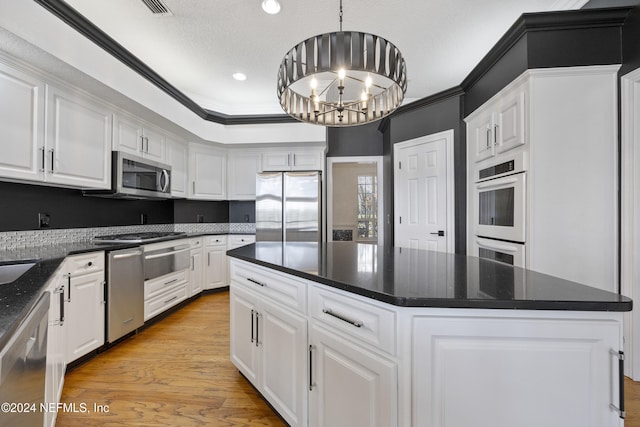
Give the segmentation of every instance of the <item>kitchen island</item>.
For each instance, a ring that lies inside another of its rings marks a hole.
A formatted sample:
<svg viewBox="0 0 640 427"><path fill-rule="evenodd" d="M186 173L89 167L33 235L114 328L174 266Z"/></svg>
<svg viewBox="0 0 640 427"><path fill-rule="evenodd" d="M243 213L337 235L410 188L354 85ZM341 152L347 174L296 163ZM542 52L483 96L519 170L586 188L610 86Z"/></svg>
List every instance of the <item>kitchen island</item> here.
<svg viewBox="0 0 640 427"><path fill-rule="evenodd" d="M633 307L630 298L538 273L475 257L344 242L322 244L261 242L231 251L231 360L290 425L469 426L622 426L622 314Z"/></svg>

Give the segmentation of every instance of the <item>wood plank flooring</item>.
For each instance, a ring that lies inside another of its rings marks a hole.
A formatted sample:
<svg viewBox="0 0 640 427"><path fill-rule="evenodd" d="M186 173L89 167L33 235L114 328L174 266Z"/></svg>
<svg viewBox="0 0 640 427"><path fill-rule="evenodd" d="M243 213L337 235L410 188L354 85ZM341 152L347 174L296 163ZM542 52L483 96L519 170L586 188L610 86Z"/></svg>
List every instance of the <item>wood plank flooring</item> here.
<svg viewBox="0 0 640 427"><path fill-rule="evenodd" d="M203 296L160 322L96 357L67 374L61 402L74 405L79 411L85 404L89 413L62 411L58 414L57 427L92 426L281 426L285 426L229 361L229 299L228 292ZM626 379L625 395L627 417L624 427L640 427L640 383ZM108 406L109 413L94 410L94 404Z"/></svg>
<svg viewBox="0 0 640 427"><path fill-rule="evenodd" d="M90 413L59 412L56 426L285 426L282 422L229 361L229 301L228 292L203 296L161 321L69 372L65 378L62 403L73 404L79 409L85 404ZM94 411L94 404L108 406L109 413Z"/></svg>

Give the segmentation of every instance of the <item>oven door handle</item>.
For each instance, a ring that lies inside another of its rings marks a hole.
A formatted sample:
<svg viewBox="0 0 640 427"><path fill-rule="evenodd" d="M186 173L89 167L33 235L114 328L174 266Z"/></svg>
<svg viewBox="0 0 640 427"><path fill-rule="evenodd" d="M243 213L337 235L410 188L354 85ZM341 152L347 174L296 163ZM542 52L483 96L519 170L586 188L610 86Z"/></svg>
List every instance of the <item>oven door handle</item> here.
<svg viewBox="0 0 640 427"><path fill-rule="evenodd" d="M173 248L176 250L164 252L157 254L149 255L145 255L145 259L149 260L150 259L155 259L167 256L170 256L179 253L184 252L190 249L190 245L184 245Z"/></svg>
<svg viewBox="0 0 640 427"><path fill-rule="evenodd" d="M486 189L499 188L507 186L511 184L518 184L520 176L513 176L515 177L502 178L485 182L477 183L476 185L476 189L482 189L482 190Z"/></svg>

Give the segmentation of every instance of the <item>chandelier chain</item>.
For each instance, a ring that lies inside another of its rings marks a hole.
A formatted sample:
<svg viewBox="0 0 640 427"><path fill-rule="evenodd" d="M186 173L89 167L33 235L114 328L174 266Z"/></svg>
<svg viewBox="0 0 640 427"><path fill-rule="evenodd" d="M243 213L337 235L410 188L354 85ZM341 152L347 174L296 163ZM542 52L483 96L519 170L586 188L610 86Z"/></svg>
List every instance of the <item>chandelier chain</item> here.
<svg viewBox="0 0 640 427"><path fill-rule="evenodd" d="M343 21L343 11L342 0L340 0L339 21L340 32L344 31L343 30L343 25L342 27Z"/></svg>

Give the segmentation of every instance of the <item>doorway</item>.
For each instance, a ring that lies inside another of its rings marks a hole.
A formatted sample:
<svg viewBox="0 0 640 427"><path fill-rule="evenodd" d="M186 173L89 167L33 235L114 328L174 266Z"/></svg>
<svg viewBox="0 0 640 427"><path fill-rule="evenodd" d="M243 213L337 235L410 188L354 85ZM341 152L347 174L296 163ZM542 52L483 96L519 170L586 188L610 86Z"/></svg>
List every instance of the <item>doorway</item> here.
<svg viewBox="0 0 640 427"><path fill-rule="evenodd" d="M394 246L454 253L454 169L453 152L454 130L445 131L394 144Z"/></svg>
<svg viewBox="0 0 640 427"><path fill-rule="evenodd" d="M377 156L365 157L339 157L327 158L327 241L350 241L362 243L380 244L384 236L383 223L381 219L383 198L382 189L382 158Z"/></svg>

